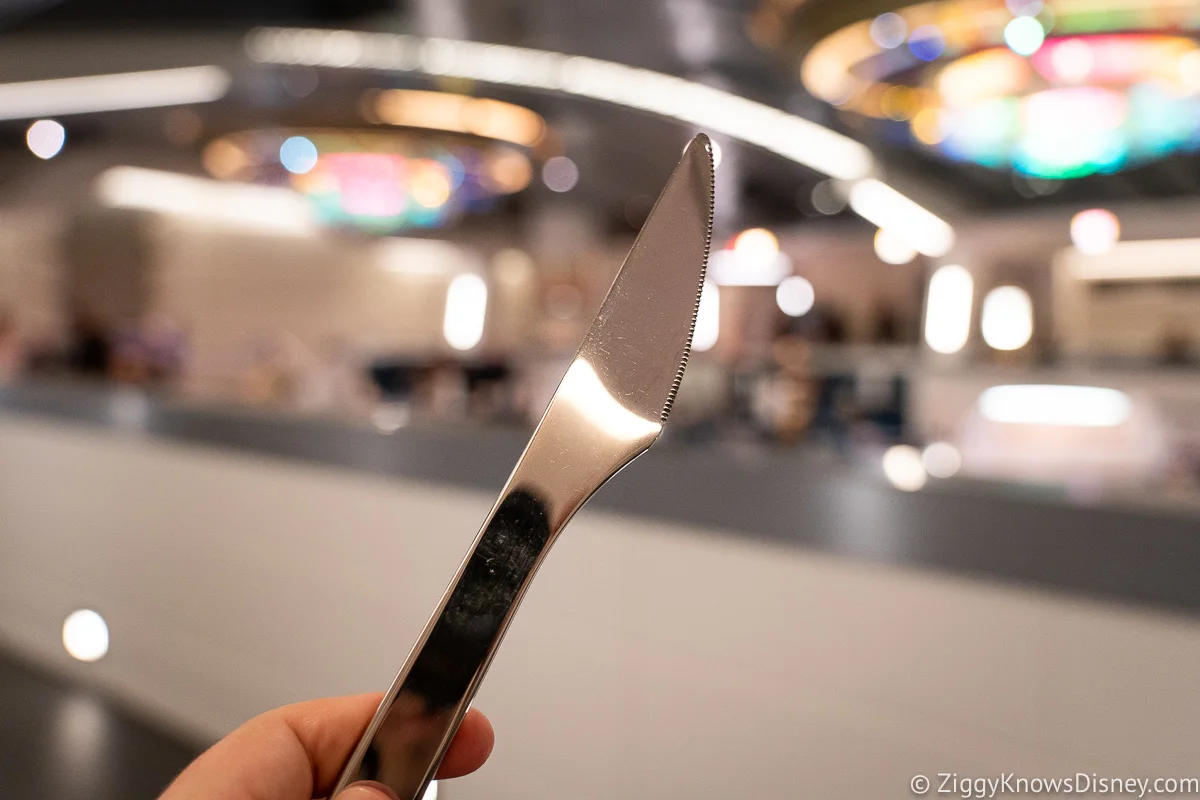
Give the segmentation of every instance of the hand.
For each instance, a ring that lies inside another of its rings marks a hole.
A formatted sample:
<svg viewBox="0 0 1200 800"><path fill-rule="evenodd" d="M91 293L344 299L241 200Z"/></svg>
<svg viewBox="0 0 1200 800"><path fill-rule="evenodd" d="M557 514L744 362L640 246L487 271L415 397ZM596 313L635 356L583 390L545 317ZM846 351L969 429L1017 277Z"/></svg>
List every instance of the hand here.
<svg viewBox="0 0 1200 800"><path fill-rule="evenodd" d="M158 800L309 800L326 796L381 700L380 693L313 701L283 707L254 718L214 745L179 775ZM439 769L437 778L457 777L478 769L489 756L495 739L488 718L473 709L468 712ZM390 800L386 792L360 785L343 792L336 800Z"/></svg>

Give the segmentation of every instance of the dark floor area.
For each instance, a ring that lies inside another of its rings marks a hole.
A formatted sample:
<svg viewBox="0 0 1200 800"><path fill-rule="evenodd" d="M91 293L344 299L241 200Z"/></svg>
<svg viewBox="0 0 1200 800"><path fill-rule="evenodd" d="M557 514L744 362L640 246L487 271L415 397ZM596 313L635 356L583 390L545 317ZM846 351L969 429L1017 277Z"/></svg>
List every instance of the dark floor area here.
<svg viewBox="0 0 1200 800"><path fill-rule="evenodd" d="M145 722L99 693L46 674L0 651L0 797L4 800L152 800L202 749Z"/></svg>

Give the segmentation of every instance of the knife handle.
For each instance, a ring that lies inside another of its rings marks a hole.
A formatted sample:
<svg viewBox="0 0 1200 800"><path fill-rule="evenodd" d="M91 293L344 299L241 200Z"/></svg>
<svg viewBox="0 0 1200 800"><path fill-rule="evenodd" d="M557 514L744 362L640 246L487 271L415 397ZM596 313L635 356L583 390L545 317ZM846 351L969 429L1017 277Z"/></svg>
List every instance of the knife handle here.
<svg viewBox="0 0 1200 800"><path fill-rule="evenodd" d="M573 362L470 551L339 777L331 797L356 781L373 781L391 790L399 800L419 800L432 779L540 563L567 522L595 491L654 442L662 430L661 420L643 419L611 395L583 356Z"/></svg>
<svg viewBox="0 0 1200 800"><path fill-rule="evenodd" d="M518 488L508 492L497 505L475 545L378 710L342 774L331 796L357 781L373 781L384 785L401 800L418 800L427 788L476 692L482 678L552 537L547 504L532 492Z"/></svg>

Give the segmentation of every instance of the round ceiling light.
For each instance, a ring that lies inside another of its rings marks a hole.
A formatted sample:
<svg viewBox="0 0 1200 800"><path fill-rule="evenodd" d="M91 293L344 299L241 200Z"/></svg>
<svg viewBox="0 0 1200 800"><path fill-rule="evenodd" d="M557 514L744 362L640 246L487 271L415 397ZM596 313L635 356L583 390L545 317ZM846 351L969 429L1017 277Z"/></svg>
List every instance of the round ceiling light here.
<svg viewBox="0 0 1200 800"><path fill-rule="evenodd" d="M1073 217L1070 228L1072 241L1077 250L1086 255L1101 255L1112 250L1120 239L1121 228L1119 220L1114 213L1106 209L1091 209L1078 213Z"/></svg>
<svg viewBox="0 0 1200 800"><path fill-rule="evenodd" d="M782 281L777 288L776 293L777 304L782 312L792 317L801 317L809 313L815 305L815 291L811 282L801 276L790 276Z"/></svg>
<svg viewBox="0 0 1200 800"><path fill-rule="evenodd" d="M1060 180L1116 171L1180 152L1200 150L1200 46L1190 33L1200 32L1196 3L1171 0L1108 0L1103 4L1034 0L933 0L855 23L825 37L808 51L801 66L802 82L815 96L874 122L882 136L893 141L900 137L947 158L1015 172L1035 179ZM894 44L900 30L907 32L907 48Z"/></svg>
<svg viewBox="0 0 1200 800"><path fill-rule="evenodd" d="M523 190L532 181L533 169L528 152L511 144L468 136L397 131L327 130L289 131L256 130L228 135L208 143L202 154L205 167L217 179L291 186L309 199L319 219L329 225L353 227L382 234L414 228L442 226L465 214L484 212L493 207L497 198Z"/></svg>
<svg viewBox="0 0 1200 800"><path fill-rule="evenodd" d="M48 160L56 156L62 150L66 138L65 129L59 122L52 120L38 120L30 125L27 131L26 140L29 150L40 159Z"/></svg>
<svg viewBox="0 0 1200 800"><path fill-rule="evenodd" d="M906 240L890 231L881 228L877 232L874 239L874 244L876 255L882 262L892 265L902 265L910 263L917 257L918 251Z"/></svg>

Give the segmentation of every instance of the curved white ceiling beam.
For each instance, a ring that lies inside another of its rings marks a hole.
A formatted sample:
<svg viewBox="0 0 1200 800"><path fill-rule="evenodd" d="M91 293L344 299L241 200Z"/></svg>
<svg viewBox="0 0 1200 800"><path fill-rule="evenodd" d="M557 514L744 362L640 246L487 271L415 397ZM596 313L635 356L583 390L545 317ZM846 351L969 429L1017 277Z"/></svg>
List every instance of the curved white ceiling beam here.
<svg viewBox="0 0 1200 800"><path fill-rule="evenodd" d="M538 89L603 101L677 120L756 146L851 185L849 195L859 183L878 189L873 155L865 145L817 123L735 94L674 76L602 60L528 48L397 34L294 28L261 28L251 32L245 41L247 54L257 63L412 72ZM924 214L927 222L935 220L952 242L953 232L945 223L893 189L892 195L907 202L889 205L899 213L894 221L875 208L870 220L884 229L905 230L915 208Z"/></svg>
<svg viewBox="0 0 1200 800"><path fill-rule="evenodd" d="M35 118L192 104L216 101L225 95L231 83L230 75L223 67L203 66L65 78L0 84L0 120Z"/></svg>
<svg viewBox="0 0 1200 800"><path fill-rule="evenodd" d="M841 180L856 180L870 175L875 165L869 149L855 140L810 121L738 95L681 78L608 61L526 48L453 40L339 30L265 28L250 32L245 46L250 57L260 63L415 72L533 88L599 100L672 118L752 144Z"/></svg>

